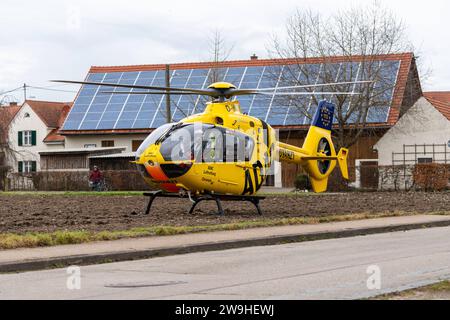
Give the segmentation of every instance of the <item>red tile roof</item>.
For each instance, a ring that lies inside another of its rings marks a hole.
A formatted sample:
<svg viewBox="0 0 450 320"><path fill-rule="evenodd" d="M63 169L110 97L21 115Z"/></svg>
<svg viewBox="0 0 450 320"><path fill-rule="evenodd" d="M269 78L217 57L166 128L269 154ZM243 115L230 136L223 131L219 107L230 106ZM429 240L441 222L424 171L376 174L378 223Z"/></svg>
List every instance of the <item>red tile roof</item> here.
<svg viewBox="0 0 450 320"><path fill-rule="evenodd" d="M61 126L70 108L71 103L58 102L42 101L30 100L26 100L25 103L29 105L33 110L41 119L45 123L47 127L53 128L57 128ZM61 117L64 116L64 118Z"/></svg>
<svg viewBox="0 0 450 320"><path fill-rule="evenodd" d="M424 92L424 97L440 112L450 121L450 91L444 91L440 92Z"/></svg>
<svg viewBox="0 0 450 320"><path fill-rule="evenodd" d="M8 133L8 129L9 125L21 107L19 106L11 106L1 107L0 105L0 144L5 142L7 139Z"/></svg>
<svg viewBox="0 0 450 320"><path fill-rule="evenodd" d="M46 143L60 143L65 141L65 137L61 135L58 134L58 129L52 129L50 133L45 137L43 141Z"/></svg>

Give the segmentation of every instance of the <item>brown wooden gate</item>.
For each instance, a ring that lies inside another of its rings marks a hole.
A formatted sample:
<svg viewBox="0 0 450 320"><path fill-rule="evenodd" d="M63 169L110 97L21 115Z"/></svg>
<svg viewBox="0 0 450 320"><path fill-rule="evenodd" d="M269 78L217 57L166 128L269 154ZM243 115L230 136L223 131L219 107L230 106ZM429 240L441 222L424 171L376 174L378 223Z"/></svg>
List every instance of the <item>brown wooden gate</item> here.
<svg viewBox="0 0 450 320"><path fill-rule="evenodd" d="M360 174L361 188L366 189L378 189L379 179L379 174L378 165L377 161L364 161L360 163Z"/></svg>

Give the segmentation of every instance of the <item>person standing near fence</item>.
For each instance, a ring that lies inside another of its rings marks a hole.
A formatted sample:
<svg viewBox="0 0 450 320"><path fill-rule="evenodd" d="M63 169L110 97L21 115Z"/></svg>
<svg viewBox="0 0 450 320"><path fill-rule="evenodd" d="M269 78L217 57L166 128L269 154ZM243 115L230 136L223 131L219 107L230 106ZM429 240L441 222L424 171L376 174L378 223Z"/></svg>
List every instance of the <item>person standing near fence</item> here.
<svg viewBox="0 0 450 320"><path fill-rule="evenodd" d="M100 191L100 187L102 182L103 176L101 172L97 166L94 166L92 171L90 172L89 179L91 190Z"/></svg>

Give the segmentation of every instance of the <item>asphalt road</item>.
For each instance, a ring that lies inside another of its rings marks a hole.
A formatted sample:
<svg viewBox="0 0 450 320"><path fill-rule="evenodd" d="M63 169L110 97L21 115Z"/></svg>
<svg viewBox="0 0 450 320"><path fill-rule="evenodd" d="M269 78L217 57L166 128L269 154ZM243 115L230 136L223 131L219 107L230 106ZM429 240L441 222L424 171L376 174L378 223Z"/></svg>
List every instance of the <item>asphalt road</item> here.
<svg viewBox="0 0 450 320"><path fill-rule="evenodd" d="M244 248L222 251L189 254L137 261L114 263L81 267L79 282L75 268L69 276L66 269L0 275L0 299L349 299L369 297L384 293L411 288L450 278L450 227L445 227L341 239L326 240L273 246ZM371 289L366 285L370 276ZM376 290L378 284L382 287ZM73 290L68 289L67 283Z"/></svg>

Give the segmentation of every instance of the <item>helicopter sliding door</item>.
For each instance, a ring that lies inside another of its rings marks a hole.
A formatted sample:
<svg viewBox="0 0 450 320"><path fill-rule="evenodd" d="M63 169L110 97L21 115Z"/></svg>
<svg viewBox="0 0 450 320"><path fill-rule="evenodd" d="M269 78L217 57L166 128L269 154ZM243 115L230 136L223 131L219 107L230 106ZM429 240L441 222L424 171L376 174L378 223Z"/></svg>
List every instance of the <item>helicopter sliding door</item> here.
<svg viewBox="0 0 450 320"><path fill-rule="evenodd" d="M202 174L214 176L214 178L206 178L206 181L211 183L211 191L222 193L239 193L252 194L258 190L262 179L257 177L259 171L255 170L251 163L252 158L255 147L255 142L251 137L238 131L231 130L221 127L216 127L205 130L203 138L202 153L202 162L206 167Z"/></svg>

